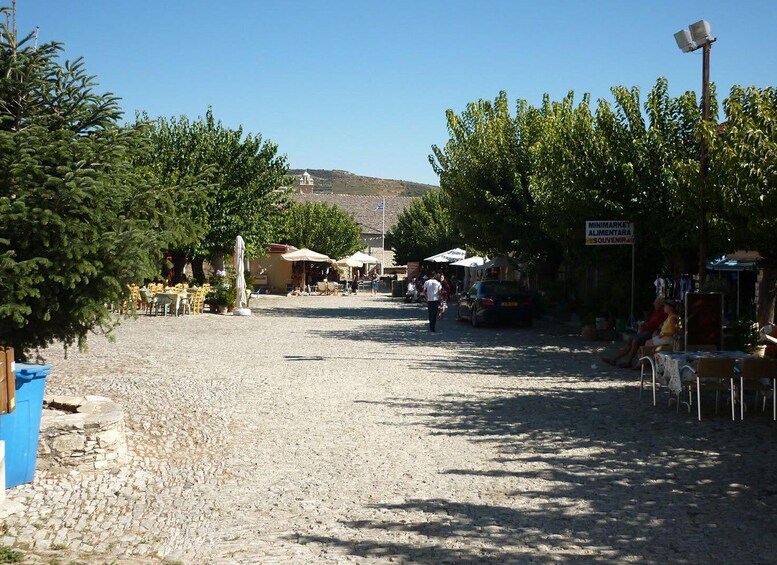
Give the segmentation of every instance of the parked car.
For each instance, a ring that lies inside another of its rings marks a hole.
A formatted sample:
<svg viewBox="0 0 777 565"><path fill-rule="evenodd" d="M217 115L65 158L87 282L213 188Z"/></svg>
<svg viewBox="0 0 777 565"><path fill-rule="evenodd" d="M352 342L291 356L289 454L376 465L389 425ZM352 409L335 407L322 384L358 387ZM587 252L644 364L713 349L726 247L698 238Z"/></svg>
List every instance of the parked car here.
<svg viewBox="0 0 777 565"><path fill-rule="evenodd" d="M473 284L467 292L461 295L457 306L456 315L457 320L470 320L474 327L478 327L485 323L500 322L512 322L528 328L532 325L532 300L528 292L520 283L512 281L480 281Z"/></svg>

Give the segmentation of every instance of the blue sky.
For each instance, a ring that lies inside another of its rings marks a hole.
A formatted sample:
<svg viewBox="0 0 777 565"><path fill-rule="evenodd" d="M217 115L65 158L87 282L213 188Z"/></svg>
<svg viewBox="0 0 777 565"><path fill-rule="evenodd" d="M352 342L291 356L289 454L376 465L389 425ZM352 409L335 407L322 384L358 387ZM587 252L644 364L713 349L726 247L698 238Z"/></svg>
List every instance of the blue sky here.
<svg viewBox="0 0 777 565"><path fill-rule="evenodd" d="M777 25L777 2L749 0L727 1L497 1L485 2L401 0L368 1L158 0L17 0L17 24L20 34L40 25L40 41L63 41L67 58L85 57L88 71L98 77L101 87L120 96L128 118L141 109L153 116L203 115L208 105L227 126L239 127L277 142L293 168L344 169L358 174L438 184L427 160L431 145L446 142L445 110L461 111L469 101L494 97L504 89L512 100L525 99L537 105L546 91L556 100L571 90L607 98L612 85L639 86L645 93L660 75L668 77L671 95L701 88L701 51L685 55L677 49L672 33L702 18L709 21L718 40L712 48L711 77L723 95L735 84L777 86L777 47L772 37Z"/></svg>

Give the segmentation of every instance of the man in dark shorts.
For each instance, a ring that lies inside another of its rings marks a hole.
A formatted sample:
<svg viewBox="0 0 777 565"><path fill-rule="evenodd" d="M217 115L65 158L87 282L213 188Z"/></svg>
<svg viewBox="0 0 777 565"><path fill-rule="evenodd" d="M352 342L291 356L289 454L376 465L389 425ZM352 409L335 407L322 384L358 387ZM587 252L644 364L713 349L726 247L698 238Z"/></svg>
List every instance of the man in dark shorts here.
<svg viewBox="0 0 777 565"><path fill-rule="evenodd" d="M645 344L661 326L667 316L663 308L665 301L663 297L657 296L653 303L654 308L648 321L639 328L639 333L626 345L617 352L615 356L611 357L602 357L602 361L611 365L616 365L623 368L628 368L632 366L633 360L639 348Z"/></svg>

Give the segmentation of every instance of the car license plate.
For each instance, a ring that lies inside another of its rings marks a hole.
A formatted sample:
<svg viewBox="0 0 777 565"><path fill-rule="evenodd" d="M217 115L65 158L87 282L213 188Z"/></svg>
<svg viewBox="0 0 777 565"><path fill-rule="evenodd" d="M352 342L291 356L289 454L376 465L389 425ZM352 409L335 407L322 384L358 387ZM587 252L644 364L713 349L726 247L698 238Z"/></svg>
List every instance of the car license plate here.
<svg viewBox="0 0 777 565"><path fill-rule="evenodd" d="M518 303L516 302L502 302L502 306L505 307L514 307L518 305Z"/></svg>

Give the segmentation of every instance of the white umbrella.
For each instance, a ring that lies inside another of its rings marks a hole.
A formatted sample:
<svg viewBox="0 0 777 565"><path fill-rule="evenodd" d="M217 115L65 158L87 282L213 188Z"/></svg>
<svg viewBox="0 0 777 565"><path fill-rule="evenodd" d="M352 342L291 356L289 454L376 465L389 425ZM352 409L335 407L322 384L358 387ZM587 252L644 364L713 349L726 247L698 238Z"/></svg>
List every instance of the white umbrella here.
<svg viewBox="0 0 777 565"><path fill-rule="evenodd" d="M426 261L441 263L451 263L460 260L464 259L466 256L466 251L459 248L455 248L424 259Z"/></svg>
<svg viewBox="0 0 777 565"><path fill-rule="evenodd" d="M357 252L350 256L350 260L351 259L357 262L369 264L375 264L380 263L378 259L362 252Z"/></svg>
<svg viewBox="0 0 777 565"><path fill-rule="evenodd" d="M304 288L306 284L305 275L305 261L333 263L333 261L327 255L315 252L306 248L297 250L280 255L283 259L291 262L302 261L303 263L302 276L302 287Z"/></svg>
<svg viewBox="0 0 777 565"><path fill-rule="evenodd" d="M452 266L477 267L483 265L485 261L484 257L477 256L464 259L451 263Z"/></svg>
<svg viewBox="0 0 777 565"><path fill-rule="evenodd" d="M250 310L244 308L245 304L245 294L246 289L245 282L245 242L239 234L236 239L233 256L233 265L236 271L236 306L234 311L235 315L245 315L250 314Z"/></svg>
<svg viewBox="0 0 777 565"><path fill-rule="evenodd" d="M280 255L284 260L291 261L300 261L323 262L331 263L333 261L326 255L315 252L306 248L297 250Z"/></svg>
<svg viewBox="0 0 777 565"><path fill-rule="evenodd" d="M335 264L339 266L356 267L362 267L363 263L362 261L358 261L353 258L349 256L338 260Z"/></svg>

